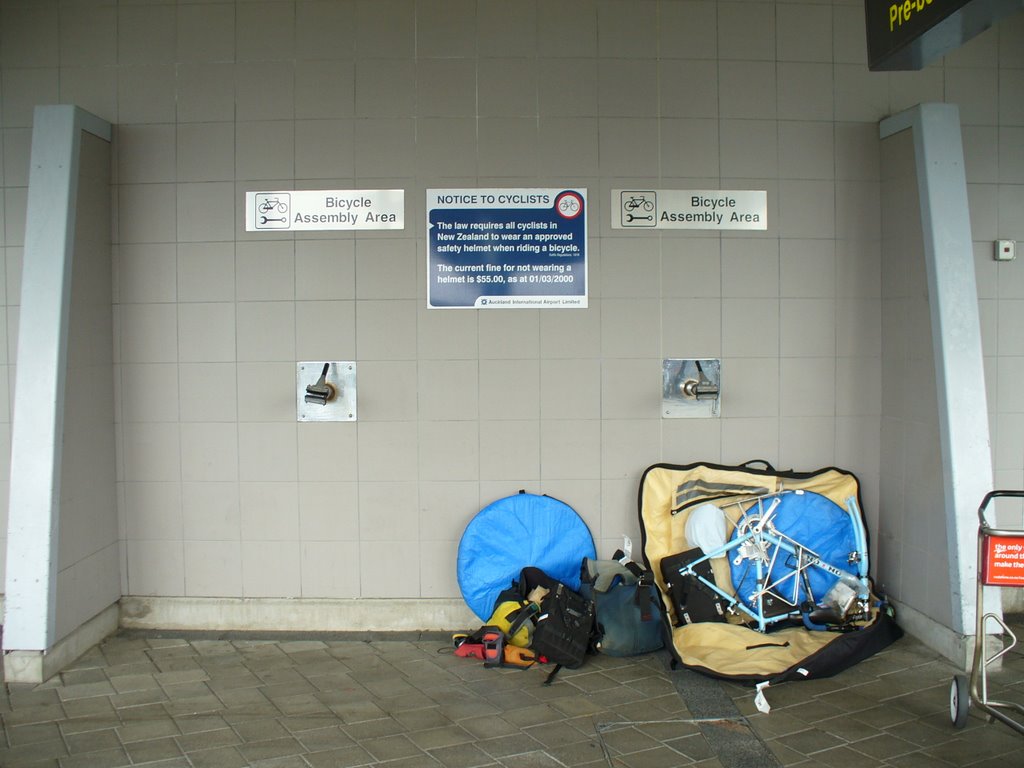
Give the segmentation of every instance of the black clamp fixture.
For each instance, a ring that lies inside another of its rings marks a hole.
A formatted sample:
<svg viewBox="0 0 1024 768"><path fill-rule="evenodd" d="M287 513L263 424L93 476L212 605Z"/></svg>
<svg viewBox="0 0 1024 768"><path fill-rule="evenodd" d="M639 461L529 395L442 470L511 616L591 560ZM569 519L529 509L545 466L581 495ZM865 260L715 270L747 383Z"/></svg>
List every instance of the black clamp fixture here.
<svg viewBox="0 0 1024 768"><path fill-rule="evenodd" d="M316 383L306 386L304 399L306 403L317 404L324 406L336 396L336 391L333 385L327 382L327 375L330 367L330 363L324 363L320 377Z"/></svg>
<svg viewBox="0 0 1024 768"><path fill-rule="evenodd" d="M719 392L719 386L710 380L705 373L700 360L694 360L697 371L698 379L687 378L678 384L679 393L686 398L701 400L712 400L717 399ZM682 368L680 368L680 377L682 374Z"/></svg>
<svg viewBox="0 0 1024 768"><path fill-rule="evenodd" d="M664 359L662 367L662 416L669 418L687 418L718 417L720 413L721 383L721 361L717 359Z"/></svg>

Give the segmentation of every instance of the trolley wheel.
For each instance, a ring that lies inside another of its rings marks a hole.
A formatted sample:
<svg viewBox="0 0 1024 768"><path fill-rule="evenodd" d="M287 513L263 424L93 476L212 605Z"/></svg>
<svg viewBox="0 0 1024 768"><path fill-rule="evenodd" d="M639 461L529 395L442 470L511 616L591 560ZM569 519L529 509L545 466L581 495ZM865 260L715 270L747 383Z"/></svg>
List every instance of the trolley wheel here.
<svg viewBox="0 0 1024 768"><path fill-rule="evenodd" d="M967 724L970 701L969 679L964 675L958 674L953 677L950 687L950 699L949 710L951 721L956 728L963 728Z"/></svg>

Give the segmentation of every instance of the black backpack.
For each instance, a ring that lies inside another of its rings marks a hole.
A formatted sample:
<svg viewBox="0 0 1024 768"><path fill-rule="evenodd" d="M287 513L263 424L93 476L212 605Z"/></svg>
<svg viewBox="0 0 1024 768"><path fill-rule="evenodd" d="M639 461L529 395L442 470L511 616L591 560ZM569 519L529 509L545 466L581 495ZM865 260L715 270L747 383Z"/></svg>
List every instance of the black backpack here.
<svg viewBox="0 0 1024 768"><path fill-rule="evenodd" d="M549 576L539 568L530 566L523 568L518 579L514 581L510 589L501 593L497 601L519 601L524 604L529 604L528 597L535 588L542 587L548 591L539 602L539 611L534 611L530 617L534 624L530 648L541 657L556 665L545 683L550 683L562 666L572 669L580 667L594 644L596 628L594 603L560 581Z"/></svg>

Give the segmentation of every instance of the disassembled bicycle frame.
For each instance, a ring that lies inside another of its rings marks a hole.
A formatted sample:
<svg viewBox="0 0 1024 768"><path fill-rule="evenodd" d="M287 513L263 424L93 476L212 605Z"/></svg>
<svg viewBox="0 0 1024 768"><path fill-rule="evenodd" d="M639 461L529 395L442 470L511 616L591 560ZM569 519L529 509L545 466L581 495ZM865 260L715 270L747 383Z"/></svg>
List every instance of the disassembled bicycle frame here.
<svg viewBox="0 0 1024 768"><path fill-rule="evenodd" d="M809 629L826 630L832 627L810 620L810 612L819 606L811 591L807 571L813 568L821 569L837 578L836 586L829 590L837 616L833 623L842 624L870 616L870 587L868 579L868 556L865 531L856 499L852 496L846 499L846 510L853 522L856 550L849 555L849 562L856 565L856 573L847 572L825 561L814 551L776 529L772 521L775 510L783 495L790 493L803 494L803 490L784 490L779 492L733 501L721 506L745 505L754 502L740 518L734 540L705 554L679 570L680 575L693 577L728 603L728 610L733 613L741 612L757 623L757 630L764 632L770 624L794 618L797 613ZM729 552L735 552L733 562L737 564L748 559L754 567L758 588L743 600L697 573L694 566ZM781 552L793 559L792 571L774 581L768 581ZM780 600L793 610L765 615L765 596ZM791 600L781 593L779 588L790 578L792 582ZM800 605L799 590L802 583L808 597L804 605ZM811 609L805 607L809 601Z"/></svg>

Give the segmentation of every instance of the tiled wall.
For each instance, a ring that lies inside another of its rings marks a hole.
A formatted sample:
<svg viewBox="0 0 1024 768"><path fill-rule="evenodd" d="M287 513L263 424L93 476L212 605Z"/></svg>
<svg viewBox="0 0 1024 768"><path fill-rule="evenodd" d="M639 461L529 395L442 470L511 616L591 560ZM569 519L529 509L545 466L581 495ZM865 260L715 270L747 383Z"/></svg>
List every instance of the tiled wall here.
<svg viewBox="0 0 1024 768"><path fill-rule="evenodd" d="M581 512L607 555L625 532L637 537L636 488L642 469L657 461L768 459L780 467L844 466L861 476L869 520L878 521L880 409L880 220L878 119L925 99L957 102L963 119L999 477L1024 484L1020 322L1024 309L1024 268L989 261L991 239L1024 237L1024 23L1013 17L922 73L874 74L867 72L861 2L728 2L676 0L331 0L76 2L2 0L0 4L0 112L7 339L14 339L32 104L73 101L115 124L115 326L120 505L126 594L329 597L458 596L453 563L461 529L482 504L522 488L558 495ZM586 186L590 201L590 308L583 310L428 311L425 307L424 191L430 187ZM242 202L246 189L405 188L406 228L403 232L278 236L244 233ZM646 188L766 189L770 224L766 233L626 234L609 226L610 189L639 184ZM357 360L359 367L359 422L297 425L293 406L296 360ZM658 407L662 357L722 357L724 414L717 420L661 420Z"/></svg>

